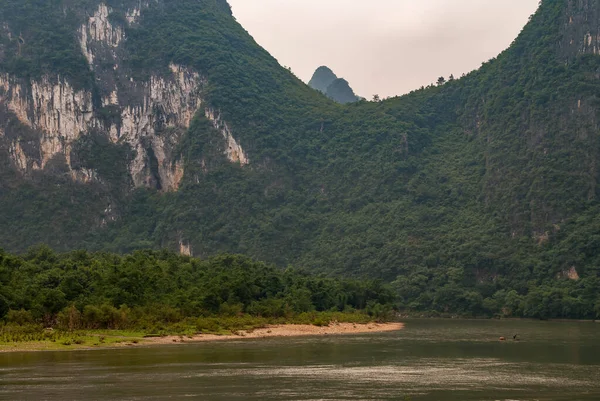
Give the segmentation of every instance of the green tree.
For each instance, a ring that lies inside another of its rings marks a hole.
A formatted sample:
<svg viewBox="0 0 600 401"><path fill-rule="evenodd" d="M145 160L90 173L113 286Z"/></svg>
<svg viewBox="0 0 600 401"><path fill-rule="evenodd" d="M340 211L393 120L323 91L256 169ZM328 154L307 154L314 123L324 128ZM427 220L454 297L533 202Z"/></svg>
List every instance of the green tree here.
<svg viewBox="0 0 600 401"><path fill-rule="evenodd" d="M4 318L6 316L10 309L10 306L8 300L4 296L0 294L0 319Z"/></svg>

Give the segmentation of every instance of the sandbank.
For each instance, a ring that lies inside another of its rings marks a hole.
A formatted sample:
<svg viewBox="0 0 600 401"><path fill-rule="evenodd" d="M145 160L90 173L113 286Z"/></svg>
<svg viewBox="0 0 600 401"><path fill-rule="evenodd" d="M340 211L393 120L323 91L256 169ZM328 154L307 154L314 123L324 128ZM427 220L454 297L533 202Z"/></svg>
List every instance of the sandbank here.
<svg viewBox="0 0 600 401"><path fill-rule="evenodd" d="M168 344L186 342L199 342L218 341L280 337L291 337L314 336L332 335L355 334L397 331L403 329L404 323L373 323L365 324L343 323L333 323L328 326L300 325L275 325L248 331L240 331L234 334L226 335L202 334L187 337L183 336L170 336L145 339L144 344Z"/></svg>
<svg viewBox="0 0 600 401"><path fill-rule="evenodd" d="M198 334L191 336L174 335L157 337L121 336L117 331L113 336L108 332L103 332L102 337L106 338L106 343L98 343L90 344L86 342L80 345L74 344L68 345L50 341L34 342L21 342L0 344L0 353L50 351L69 351L119 348L128 347L153 346L157 345L241 340L277 337L294 337L356 334L390 332L404 329L404 323L370 323L366 324L350 323L332 323L327 326L303 325L286 324L282 325L272 325L262 328L238 331L232 334L219 335L215 334ZM101 334L90 334L85 337L86 341L92 341L97 342Z"/></svg>

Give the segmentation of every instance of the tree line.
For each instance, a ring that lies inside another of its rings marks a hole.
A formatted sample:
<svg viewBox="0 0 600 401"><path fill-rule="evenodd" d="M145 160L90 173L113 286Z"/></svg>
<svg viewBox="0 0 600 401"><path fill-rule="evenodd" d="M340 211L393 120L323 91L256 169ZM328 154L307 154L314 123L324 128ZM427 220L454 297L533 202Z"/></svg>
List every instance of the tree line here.
<svg viewBox="0 0 600 401"><path fill-rule="evenodd" d="M180 255L167 251L140 251L124 256L108 253L89 253L83 250L59 255L47 247L36 247L23 256L16 256L0 250L0 318L9 323L24 325L36 323L51 327L74 329L116 329L133 327L147 329L201 317L241 317L245 316L283 319L314 312L364 312L375 318L380 318L391 310L394 298L391 288L376 280L335 279L309 274L293 268L281 269L238 255L220 255L204 260Z"/></svg>

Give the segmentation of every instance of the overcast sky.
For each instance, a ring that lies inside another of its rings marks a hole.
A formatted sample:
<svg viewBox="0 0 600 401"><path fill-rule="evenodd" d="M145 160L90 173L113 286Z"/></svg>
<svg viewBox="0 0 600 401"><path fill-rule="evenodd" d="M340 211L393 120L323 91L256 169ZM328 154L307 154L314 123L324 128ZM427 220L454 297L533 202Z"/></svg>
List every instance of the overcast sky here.
<svg viewBox="0 0 600 401"><path fill-rule="evenodd" d="M236 18L257 41L285 66L290 67L306 83L319 65L327 65L340 77L346 78L359 95L369 98L376 93L383 97L401 94L436 81L439 76L460 75L476 68L509 46L537 8L538 0L229 0Z"/></svg>

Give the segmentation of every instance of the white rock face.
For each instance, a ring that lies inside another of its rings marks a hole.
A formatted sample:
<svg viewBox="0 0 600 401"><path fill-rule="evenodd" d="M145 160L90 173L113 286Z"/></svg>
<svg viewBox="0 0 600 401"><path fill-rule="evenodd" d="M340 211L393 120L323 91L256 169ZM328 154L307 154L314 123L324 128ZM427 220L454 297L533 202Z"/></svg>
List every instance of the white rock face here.
<svg viewBox="0 0 600 401"><path fill-rule="evenodd" d="M40 153L41 165L38 167L43 169L49 160L57 154L64 153L69 161L69 154L64 150L69 148L70 144L79 138L80 134L97 125L92 112L92 98L91 93L76 91L66 82L52 83L47 77L40 81L31 81L27 92L17 80L5 75L0 75L0 87L4 89L4 95L0 96L0 101L6 104L9 110L15 114L21 123L42 133L40 140Z"/></svg>
<svg viewBox="0 0 600 401"><path fill-rule="evenodd" d="M80 38L80 45L83 53L92 67L94 64L95 55L91 45L92 42L100 42L114 48L118 47L125 38L125 35L122 27L112 25L109 20L109 16L111 11L106 5L102 3L93 15L89 19L87 23L82 25L79 30Z"/></svg>
<svg viewBox="0 0 600 401"><path fill-rule="evenodd" d="M184 256L192 256L192 249L190 244L182 240L181 239L179 243L180 249L180 254Z"/></svg>
<svg viewBox="0 0 600 401"><path fill-rule="evenodd" d="M229 161L233 163L238 163L243 166L249 164L250 162L246 154L240 144L234 138L226 122L222 121L219 114L213 108L207 108L205 111L205 115L213 124L214 128L220 131L226 142L226 148L225 153Z"/></svg>
<svg viewBox="0 0 600 401"><path fill-rule="evenodd" d="M102 105L104 106L117 105L119 104L118 94L116 90L111 92L110 96L104 97L102 101Z"/></svg>
<svg viewBox="0 0 600 401"><path fill-rule="evenodd" d="M0 101L6 105L10 111L14 113L21 123L28 124L29 118L27 114L27 106L26 95L22 87L17 80L13 80L6 74L0 74L0 89L2 90L0 93Z"/></svg>
<svg viewBox="0 0 600 401"><path fill-rule="evenodd" d="M89 183L94 182L99 180L98 176L95 170L91 169L82 168L77 170L71 170L71 176L74 181L85 183Z"/></svg>
<svg viewBox="0 0 600 401"><path fill-rule="evenodd" d="M71 152L74 142L93 131L103 133L115 144L128 144L136 154L128 167L133 184L137 187L156 187L168 191L177 190L184 175L184 161L173 154L184 132L188 129L195 114L204 105L199 90L207 82L196 72L183 66L170 64L170 74L151 76L148 81L140 82L121 73L118 62L123 53L122 45L126 38L124 28L112 25L109 18L112 11L106 4L101 4L79 30L81 50L89 62L90 69L98 72L101 106L107 109L99 115L109 114L110 118L101 119L95 111L92 91L77 90L68 82L60 77L46 76L39 80L26 81L0 73L0 106L4 105L23 124L39 133L39 158L28 158L17 139L9 147L10 156L18 168L25 172L36 169L44 169L50 160L58 156L63 156L67 163L73 180L85 183L100 181L97 172L89 169L73 169L71 161ZM225 142L225 154L230 161L242 165L249 165L249 159L239 143L234 138L228 126L213 109L206 109L206 116L221 133ZM129 24L137 23L141 15L141 10L150 4L140 2L138 7L129 10L125 16ZM112 63L113 69L100 68L107 63ZM158 166L157 171L151 171L154 165ZM115 82L120 82L118 89Z"/></svg>
<svg viewBox="0 0 600 401"><path fill-rule="evenodd" d="M10 156L15 162L18 168L22 170L28 170L28 159L21 147L20 143L17 141L11 144L9 151ZM39 169L39 165L35 162L32 168Z"/></svg>
<svg viewBox="0 0 600 401"><path fill-rule="evenodd" d="M70 167L70 155L72 143L93 129L104 131L113 143L128 143L136 152L136 157L129 169L135 186L151 186L148 175L148 146L150 146L159 164L159 173L162 188L166 190L176 190L183 176L183 161L172 161L171 150L180 138L171 132L159 135L157 128L177 130L181 133L187 129L195 113L202 103L197 91L201 81L198 74L180 66L171 65L172 77L151 76L150 82L134 83L135 89L143 93L142 105L124 105L120 112L121 123L105 127L105 123L94 116L91 92L75 91L68 82L60 81L54 83L48 78L30 82L30 86L26 91L19 80L0 74L0 103L6 104L9 110L15 114L20 122L41 133L40 142L40 166L33 164L32 168L44 168L50 159L60 154L64 155ZM24 155L17 142L13 147L12 156L20 170L28 171L28 164L23 161ZM72 178L88 183L97 179L97 174L85 171L72 173ZM104 105L119 105L118 91L114 91L103 101Z"/></svg>
<svg viewBox="0 0 600 401"><path fill-rule="evenodd" d="M150 186L147 171L148 165L146 147L150 144L158 163L162 189L171 190L176 190L183 176L183 161L172 161L169 149L175 147L179 138L173 138L174 131L161 136L157 132L157 128L161 123L166 129L173 128L184 130L188 128L196 112L202 105L202 101L197 92L201 82L199 74L185 68L173 64L169 67L174 75L169 79L155 76L151 77L150 82L137 85L146 94L141 105L123 107L121 114L121 123L117 125L112 125L109 129L111 140L116 143L125 141L136 151L136 156L130 167L131 176L136 186Z"/></svg>
<svg viewBox="0 0 600 401"><path fill-rule="evenodd" d="M580 53L587 54L591 54L600 55L600 34L593 34L589 31L585 36L583 42L583 47L584 48L580 49Z"/></svg>
<svg viewBox="0 0 600 401"><path fill-rule="evenodd" d="M129 25L131 25L137 23L141 15L141 9L142 8L139 7L128 10L126 15L126 19Z"/></svg>
<svg viewBox="0 0 600 401"><path fill-rule="evenodd" d="M564 270L559 273L558 272L557 278L570 279L568 280L576 281L580 280L580 277L575 266L570 267L572 268L566 269Z"/></svg>

